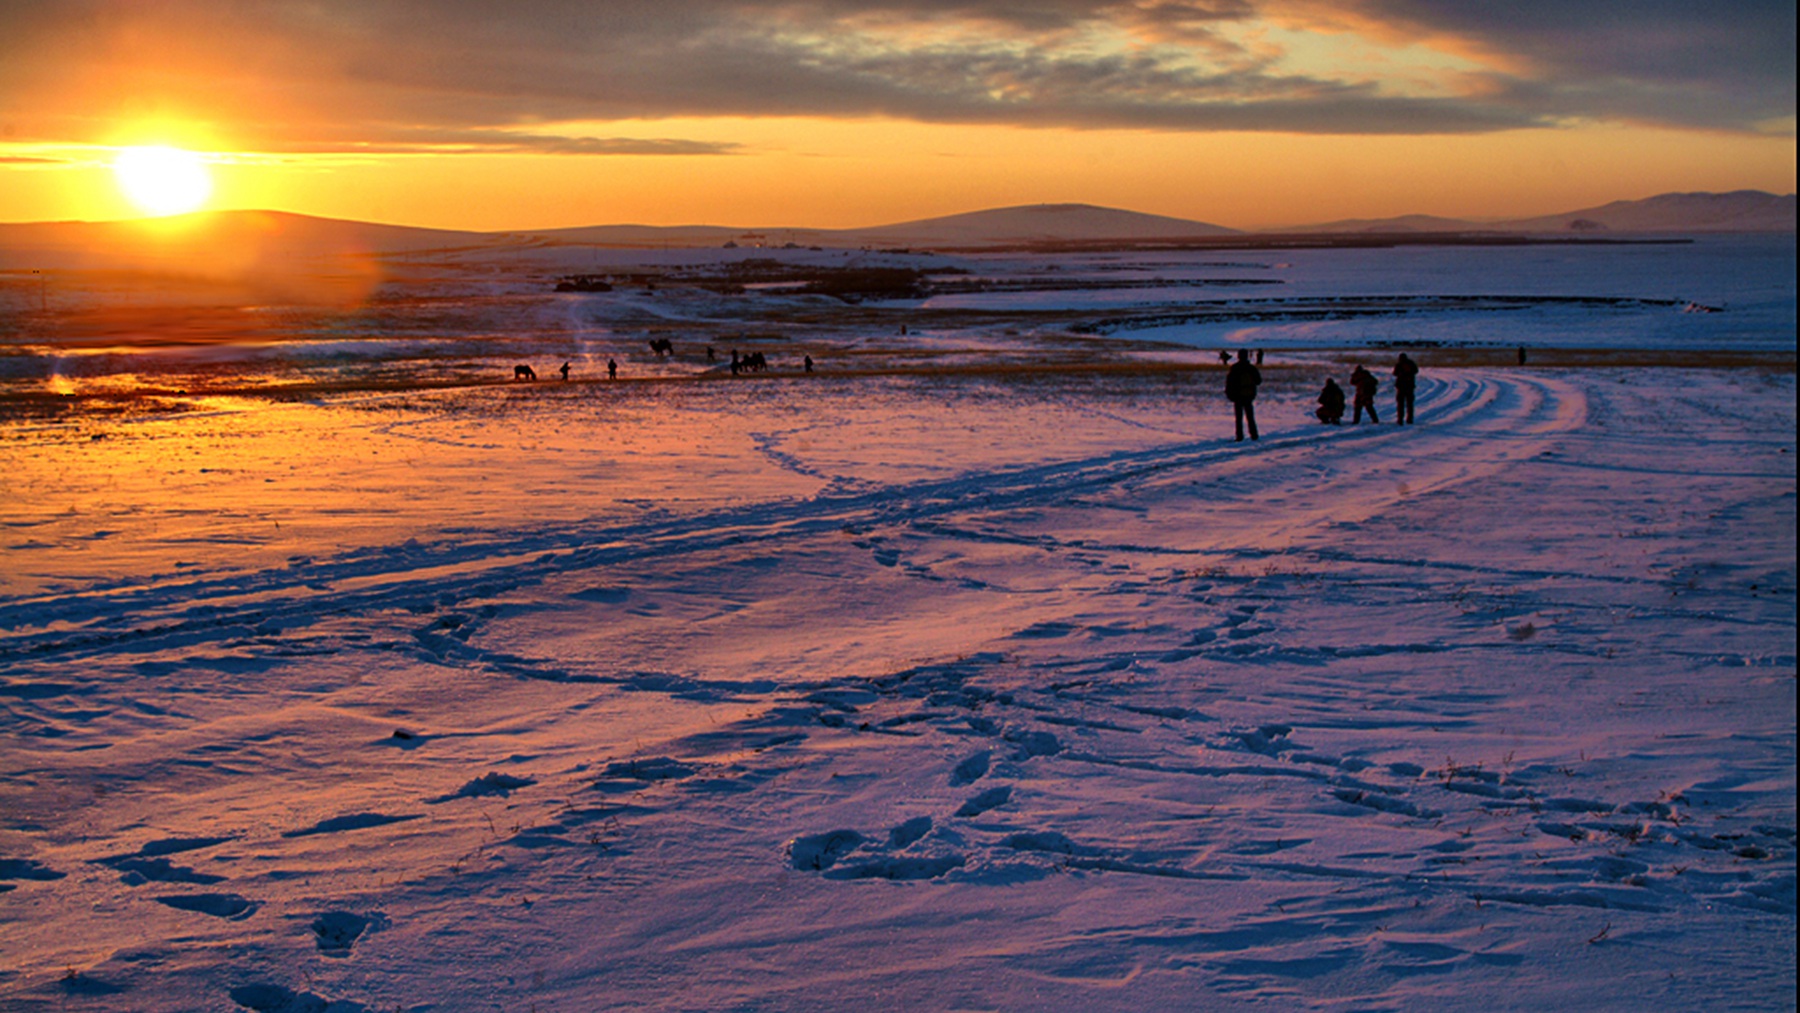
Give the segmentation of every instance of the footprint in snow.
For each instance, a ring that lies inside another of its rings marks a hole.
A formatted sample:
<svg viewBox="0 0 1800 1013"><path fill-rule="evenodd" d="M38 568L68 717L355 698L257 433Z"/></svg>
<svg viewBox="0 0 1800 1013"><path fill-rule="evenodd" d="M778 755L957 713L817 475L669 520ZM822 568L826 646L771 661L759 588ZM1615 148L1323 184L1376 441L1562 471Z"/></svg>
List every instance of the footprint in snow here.
<svg viewBox="0 0 1800 1013"><path fill-rule="evenodd" d="M437 804L467 797L508 797L512 791L536 784L534 779L512 776L496 772L490 772L468 782L455 792L425 800L430 804Z"/></svg>
<svg viewBox="0 0 1800 1013"><path fill-rule="evenodd" d="M866 839L859 832L848 829L840 829L824 833L797 838L789 844L790 861L794 869L809 871L823 871L828 869L844 856L861 846Z"/></svg>
<svg viewBox="0 0 1800 1013"><path fill-rule="evenodd" d="M594 785L596 790L607 792L633 792L641 790L652 783L677 780L689 777L697 772L697 768L665 756L612 762L604 769Z"/></svg>
<svg viewBox="0 0 1800 1013"><path fill-rule="evenodd" d="M1042 731L1028 731L1020 729L1008 729L1003 736L1005 740L1014 744L1019 748L1016 759L1023 760L1036 756L1047 756L1054 755L1062 751L1062 745L1055 735Z"/></svg>
<svg viewBox="0 0 1800 1013"><path fill-rule="evenodd" d="M981 750L964 759L953 768L949 781L951 787L960 787L970 784L986 775L990 766L991 750Z"/></svg>
<svg viewBox="0 0 1800 1013"><path fill-rule="evenodd" d="M122 872L121 881L130 886L138 886L151 881L199 884L203 885L223 882L226 877L198 872L190 868L175 865L165 858L142 858L133 856L119 859L103 860L100 864L108 865Z"/></svg>
<svg viewBox="0 0 1800 1013"><path fill-rule="evenodd" d="M960 817L971 817L980 815L1010 801L1011 786L1000 786L983 792L966 801L954 814Z"/></svg>
<svg viewBox="0 0 1800 1013"><path fill-rule="evenodd" d="M889 830L889 845L895 849L904 849L924 837L932 829L933 823L929 816L919 816L905 821Z"/></svg>
<svg viewBox="0 0 1800 1013"><path fill-rule="evenodd" d="M0 880L24 880L49 881L63 878L66 874L55 870L29 859L0 859Z"/></svg>
<svg viewBox="0 0 1800 1013"><path fill-rule="evenodd" d="M332 957L345 957L349 955L354 944L368 932L385 928L388 924L386 918L378 913L369 918L346 911L328 911L321 914L312 922L311 927L318 948L324 955Z"/></svg>
<svg viewBox="0 0 1800 1013"><path fill-rule="evenodd" d="M825 833L797 838L789 844L789 857L793 868L822 873L825 878L841 880L876 879L908 881L938 878L966 864L966 856L956 853L933 855L905 855L871 854L848 860L867 846L880 850L860 833L847 828ZM889 830L889 846L896 849L905 848L925 837L933 827L930 817L920 816L908 820Z"/></svg>
<svg viewBox="0 0 1800 1013"><path fill-rule="evenodd" d="M1252 731L1235 730L1228 732L1229 736L1238 740L1242 746L1250 751L1269 756L1277 756L1284 752L1293 750L1298 747L1287 738L1293 729L1289 726L1278 724L1263 725Z"/></svg>
<svg viewBox="0 0 1800 1013"><path fill-rule="evenodd" d="M167 895L153 898L158 902L175 909L194 912L232 920L241 920L250 916L259 907L256 903L236 894L226 893L213 894Z"/></svg>
<svg viewBox="0 0 1800 1013"><path fill-rule="evenodd" d="M370 828L417 819L420 815L392 815L366 812L351 814L325 819L311 827L285 832L283 837L292 838Z"/></svg>

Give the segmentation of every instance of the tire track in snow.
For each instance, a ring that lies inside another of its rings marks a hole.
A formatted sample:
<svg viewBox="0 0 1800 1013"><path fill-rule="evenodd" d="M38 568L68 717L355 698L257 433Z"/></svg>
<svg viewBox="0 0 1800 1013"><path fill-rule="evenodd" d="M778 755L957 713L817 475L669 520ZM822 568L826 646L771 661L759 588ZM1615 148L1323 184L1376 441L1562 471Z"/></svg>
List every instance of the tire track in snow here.
<svg viewBox="0 0 1800 1013"><path fill-rule="evenodd" d="M1273 433L1255 445L1204 440L847 493L834 492L624 525L563 524L502 531L493 536L406 543L286 568L215 578L128 586L0 602L0 662L131 648L164 649L172 645L279 633L335 616L401 608L424 613L470 598L491 596L559 574L855 529L905 525L955 514L1041 506L1140 482L1233 476L1253 498L1242 500L1250 527L1226 525L1217 541L1269 545L1300 530L1343 519L1346 501L1371 515L1400 498L1461 483L1538 453L1548 439L1582 424L1585 400L1569 386L1534 376L1458 373L1421 383L1418 426L1302 427ZM1406 489L1378 490L1384 479L1364 468L1353 496L1342 485L1311 503L1271 513L1265 502L1271 495L1318 485L1315 468L1325 452L1348 475L1356 462L1405 462ZM1191 545L1166 551L1207 551Z"/></svg>
<svg viewBox="0 0 1800 1013"><path fill-rule="evenodd" d="M1278 549L1330 524L1364 521L1407 499L1464 484L1541 454L1557 436L1580 428L1588 415L1584 396L1570 385L1536 376L1458 373L1423 384L1416 425L1398 426L1391 420L1365 428L1315 426L1309 439L1283 439L1253 462L1257 468L1237 490L1241 499L1207 527L1206 547L1218 549L1255 545Z"/></svg>

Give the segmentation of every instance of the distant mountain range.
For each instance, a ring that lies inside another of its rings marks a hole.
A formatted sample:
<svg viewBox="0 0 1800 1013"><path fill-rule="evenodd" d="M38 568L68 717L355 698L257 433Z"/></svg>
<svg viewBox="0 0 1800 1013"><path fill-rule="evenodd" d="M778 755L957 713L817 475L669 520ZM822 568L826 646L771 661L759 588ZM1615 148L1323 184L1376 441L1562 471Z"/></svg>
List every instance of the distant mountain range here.
<svg viewBox="0 0 1800 1013"><path fill-rule="evenodd" d="M1351 233L1472 232L1542 233L1649 233L1791 232L1796 230L1796 194L1776 195L1761 191L1745 190L1726 193L1670 193L1635 201L1615 201L1604 205L1546 216L1485 222L1415 215L1381 219L1348 220L1278 230L1284 232L1335 234Z"/></svg>
<svg viewBox="0 0 1800 1013"><path fill-rule="evenodd" d="M626 247L811 247L961 250L1096 245L1111 243L1220 243L1251 234L1209 223L1082 204L1044 204L993 209L860 229L831 229L616 225L505 232L468 232L356 222L269 211L204 212L165 220L0 224L0 270L148 267L165 270L190 268L202 274L282 271L298 259L594 245ZM1272 231L1263 235L1538 234L1573 235L1795 232L1796 195L1739 192L1668 194L1534 218L1481 222L1420 215L1334 222Z"/></svg>
<svg viewBox="0 0 1800 1013"><path fill-rule="evenodd" d="M1217 224L1083 204L1046 204L1000 208L861 229L733 229L709 226L663 227L620 225L550 230L532 233L566 242L629 245L701 245L722 244L856 246L954 249L1118 242L1174 242L1249 235ZM1532 218L1496 221L1473 221L1423 215L1350 220L1270 230L1274 234L1548 233L1643 233L1790 232L1796 230L1796 195L1776 195L1756 190L1720 194L1702 193L1669 194Z"/></svg>

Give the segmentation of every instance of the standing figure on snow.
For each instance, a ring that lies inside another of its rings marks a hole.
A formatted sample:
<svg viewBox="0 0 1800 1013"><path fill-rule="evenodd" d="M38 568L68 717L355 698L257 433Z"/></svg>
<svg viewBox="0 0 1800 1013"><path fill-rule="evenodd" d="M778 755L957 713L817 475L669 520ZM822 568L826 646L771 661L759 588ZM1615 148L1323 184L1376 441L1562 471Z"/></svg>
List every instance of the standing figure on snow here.
<svg viewBox="0 0 1800 1013"><path fill-rule="evenodd" d="M1260 372L1249 360L1248 350L1239 350L1236 361L1227 372L1225 391L1227 398L1233 403L1236 426L1236 440L1241 442L1244 438L1247 425L1251 440L1259 440L1253 405L1261 378Z"/></svg>
<svg viewBox="0 0 1800 1013"><path fill-rule="evenodd" d="M615 359L608 358L607 369L609 380L616 380L618 367Z"/></svg>
<svg viewBox="0 0 1800 1013"><path fill-rule="evenodd" d="M1318 398L1320 406L1315 413L1322 423L1336 425L1340 424L1345 410L1346 402L1344 391L1336 384L1335 379L1328 378Z"/></svg>
<svg viewBox="0 0 1800 1013"><path fill-rule="evenodd" d="M1359 424L1363 413L1366 410L1372 422L1379 423L1375 408L1374 400L1378 387L1378 379L1363 367L1358 365L1349 379L1355 392L1353 406L1353 424Z"/></svg>
<svg viewBox="0 0 1800 1013"><path fill-rule="evenodd" d="M1397 424L1412 424L1414 413L1414 396L1418 365L1405 354L1401 352L1393 371L1395 387Z"/></svg>
<svg viewBox="0 0 1800 1013"><path fill-rule="evenodd" d="M564 382L568 381L571 370L571 363L566 361L561 367L559 371Z"/></svg>

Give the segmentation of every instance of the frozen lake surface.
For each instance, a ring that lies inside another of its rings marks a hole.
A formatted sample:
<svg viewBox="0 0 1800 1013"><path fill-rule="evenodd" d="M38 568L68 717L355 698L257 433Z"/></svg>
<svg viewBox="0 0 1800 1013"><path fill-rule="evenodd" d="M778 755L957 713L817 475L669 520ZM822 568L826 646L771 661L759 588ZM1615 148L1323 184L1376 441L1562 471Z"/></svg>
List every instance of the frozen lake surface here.
<svg viewBox="0 0 1800 1013"><path fill-rule="evenodd" d="M271 277L206 276L198 267L173 277L101 270L0 275L0 381L0 398L40 391L60 396L411 385L505 379L520 361L546 374L568 361L576 378L596 378L613 359L628 379L719 375L731 349L765 352L777 370L798 369L805 354L840 371L967 365L966 352L1036 361L1054 352L1070 363L1135 352L1174 362L1205 363L1220 348L1254 347L1276 352L1385 348L1661 350L1702 358L1716 352L1793 354L1796 322L1794 238L1790 235L1709 236L1682 242L960 255L830 250L639 250L534 246L362 260L294 261L294 271ZM343 305L293 305L295 292L359 292ZM607 292L557 292L556 283L575 275L609 279ZM668 338L676 348L669 359L648 352L652 338Z"/></svg>

